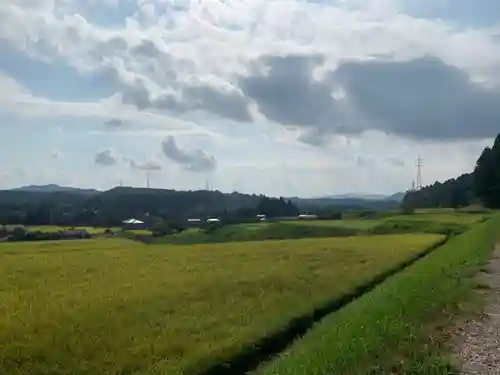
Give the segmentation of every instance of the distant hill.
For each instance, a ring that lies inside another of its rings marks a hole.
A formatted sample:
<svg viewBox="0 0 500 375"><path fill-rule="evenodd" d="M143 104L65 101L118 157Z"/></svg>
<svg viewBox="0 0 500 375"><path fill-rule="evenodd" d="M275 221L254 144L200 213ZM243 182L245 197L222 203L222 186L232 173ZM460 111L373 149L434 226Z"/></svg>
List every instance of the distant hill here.
<svg viewBox="0 0 500 375"><path fill-rule="evenodd" d="M40 193L56 193L60 192L69 193L88 194L92 194L99 193L99 191L94 189L83 189L79 188L69 187L60 186L56 184L49 184L47 185L32 185L11 189L9 191L17 192Z"/></svg>
<svg viewBox="0 0 500 375"><path fill-rule="evenodd" d="M399 192L384 198L386 200L401 202L403 201L406 195L406 193L404 192Z"/></svg>
<svg viewBox="0 0 500 375"><path fill-rule="evenodd" d="M337 195L331 195L325 196L315 197L316 199L320 198L321 199L353 199L374 200L381 200L386 198L386 196L381 194L339 194Z"/></svg>
<svg viewBox="0 0 500 375"><path fill-rule="evenodd" d="M310 198L306 199L302 198L290 198L292 202L305 211L328 207L333 208L337 208L343 210L355 209L370 210L389 210L399 207L399 202L391 200L381 199L350 198Z"/></svg>
<svg viewBox="0 0 500 375"><path fill-rule="evenodd" d="M343 194L326 196L310 198L311 199L323 199L342 200L353 201L351 200L368 201L392 201L401 202L406 194L403 192L399 192L391 195L375 194Z"/></svg>
<svg viewBox="0 0 500 375"><path fill-rule="evenodd" d="M54 185L28 186L16 189L0 191L0 223L34 225L46 223L70 225L87 225L110 226L119 225L122 221L133 217L145 221L161 218L167 220L184 221L190 218L204 218L212 216L244 215L256 208L266 196L245 194L234 192L229 194L218 191L184 191L123 187L118 187L102 192L96 190L65 187ZM368 210L385 210L397 208L400 202L388 200L374 200L354 198L321 198L317 199L285 198L286 201L290 200L301 212L340 211L353 209Z"/></svg>

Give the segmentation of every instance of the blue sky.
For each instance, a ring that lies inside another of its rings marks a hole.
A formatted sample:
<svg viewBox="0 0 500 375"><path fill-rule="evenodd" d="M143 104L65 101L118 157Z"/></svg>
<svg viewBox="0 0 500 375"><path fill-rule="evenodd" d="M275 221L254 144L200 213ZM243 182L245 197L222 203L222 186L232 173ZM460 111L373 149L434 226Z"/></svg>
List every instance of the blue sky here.
<svg viewBox="0 0 500 375"><path fill-rule="evenodd" d="M219 190L306 196L354 192L391 193L409 188L415 175L414 161L419 154L425 159L424 182L447 179L472 169L479 152L500 130L500 3L496 0L369 0L318 1L294 0L204 0L5 0L0 3L0 122L2 137L0 152L0 188L49 183L105 189L121 183L142 187L148 172L154 187L185 189L203 188L207 179Z"/></svg>

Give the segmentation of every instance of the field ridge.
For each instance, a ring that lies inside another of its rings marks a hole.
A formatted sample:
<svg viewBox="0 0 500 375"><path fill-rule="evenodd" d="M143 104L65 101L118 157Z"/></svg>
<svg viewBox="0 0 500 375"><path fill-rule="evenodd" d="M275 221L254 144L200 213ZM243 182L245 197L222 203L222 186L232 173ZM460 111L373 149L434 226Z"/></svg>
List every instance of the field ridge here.
<svg viewBox="0 0 500 375"><path fill-rule="evenodd" d="M474 227L460 236L456 236L423 259L395 275L365 295L325 319L289 349L273 361L266 363L256 371L254 375L337 374L368 374L372 375L393 374L449 375L461 373L448 356L450 349L446 330L457 315L461 315L465 310L464 299L472 296L472 291L478 284L469 279L490 256L499 236L500 217L498 213L489 220Z"/></svg>
<svg viewBox="0 0 500 375"><path fill-rule="evenodd" d="M368 282L353 288L351 291L321 306L316 308L311 312L307 314L293 319L282 329L261 339L257 343L253 343L239 353L221 363L217 363L206 370L200 373L200 375L245 375L272 360L291 346L294 342L302 337L317 323L328 315L333 313L339 310L368 293L391 277L428 255L436 249L444 245L451 237L447 236L433 244L423 251L402 262L394 267L383 272L375 276Z"/></svg>

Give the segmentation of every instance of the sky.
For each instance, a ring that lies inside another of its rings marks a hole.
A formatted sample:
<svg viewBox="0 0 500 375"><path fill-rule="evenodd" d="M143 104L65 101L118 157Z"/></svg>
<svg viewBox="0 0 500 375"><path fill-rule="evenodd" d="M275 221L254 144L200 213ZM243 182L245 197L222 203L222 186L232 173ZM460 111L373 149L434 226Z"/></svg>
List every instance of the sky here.
<svg viewBox="0 0 500 375"><path fill-rule="evenodd" d="M424 158L423 185L471 171L481 150L500 132L500 0L1 0L0 11L0 189L53 183L69 186L106 189L119 185L144 186L149 175L150 187L187 190L204 188L208 180L213 189L280 196L317 196L350 193L388 194L409 189L416 176L416 156Z"/></svg>

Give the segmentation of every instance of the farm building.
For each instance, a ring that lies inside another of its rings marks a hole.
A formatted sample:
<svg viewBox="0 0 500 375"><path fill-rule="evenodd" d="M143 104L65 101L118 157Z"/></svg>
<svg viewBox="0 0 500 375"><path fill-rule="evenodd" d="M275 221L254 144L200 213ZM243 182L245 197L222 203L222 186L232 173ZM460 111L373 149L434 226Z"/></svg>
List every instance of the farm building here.
<svg viewBox="0 0 500 375"><path fill-rule="evenodd" d="M189 218L187 221L188 226L193 227L194 227L198 226L202 224L202 220L198 218Z"/></svg>
<svg viewBox="0 0 500 375"><path fill-rule="evenodd" d="M313 220L317 219L317 215L311 214L301 214L296 217L300 220Z"/></svg>
<svg viewBox="0 0 500 375"><path fill-rule="evenodd" d="M142 221L134 218L129 218L131 219L124 220L122 223L122 228L125 229L130 230L134 230L147 229L147 228L146 224Z"/></svg>

